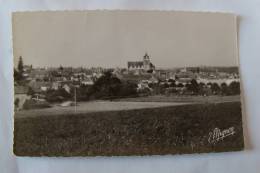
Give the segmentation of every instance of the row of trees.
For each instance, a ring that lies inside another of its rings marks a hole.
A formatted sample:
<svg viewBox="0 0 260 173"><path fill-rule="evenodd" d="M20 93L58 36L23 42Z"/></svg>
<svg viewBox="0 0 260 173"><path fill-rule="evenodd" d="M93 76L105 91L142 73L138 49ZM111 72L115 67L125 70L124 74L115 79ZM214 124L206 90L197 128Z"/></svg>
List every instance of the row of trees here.
<svg viewBox="0 0 260 173"><path fill-rule="evenodd" d="M209 84L199 83L199 84L195 81L197 80L192 80L191 83L186 85L187 90L193 93L194 94L205 94L205 92L210 92L211 94L218 95L235 95L240 94L240 83L235 81L231 82L228 86L226 83L223 83L220 85L216 83L207 83ZM208 89L210 90L207 90Z"/></svg>
<svg viewBox="0 0 260 173"><path fill-rule="evenodd" d="M201 82L199 84L196 80L192 79L190 83L184 84L180 83L176 84L175 80L170 79L167 83L159 84L161 83L155 84L149 84L149 87L153 90L155 94L167 94L171 93L187 95L232 95L236 95L240 94L240 83L238 82L231 82L228 86L225 82L220 85L216 83L210 83L210 82L206 84Z"/></svg>

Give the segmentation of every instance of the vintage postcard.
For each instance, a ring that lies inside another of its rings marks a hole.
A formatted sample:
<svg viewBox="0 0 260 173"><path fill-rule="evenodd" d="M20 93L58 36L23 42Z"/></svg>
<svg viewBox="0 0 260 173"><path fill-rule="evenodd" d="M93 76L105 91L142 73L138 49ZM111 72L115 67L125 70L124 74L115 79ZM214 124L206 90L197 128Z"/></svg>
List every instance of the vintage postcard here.
<svg viewBox="0 0 260 173"><path fill-rule="evenodd" d="M13 27L14 85L14 153L19 156L88 156L155 155L195 153L237 151L243 150L244 146L242 123L240 81L237 42L237 20L235 15L224 13L212 13L161 11L145 11L96 10L92 11L57 11L35 12L15 12L12 17Z"/></svg>

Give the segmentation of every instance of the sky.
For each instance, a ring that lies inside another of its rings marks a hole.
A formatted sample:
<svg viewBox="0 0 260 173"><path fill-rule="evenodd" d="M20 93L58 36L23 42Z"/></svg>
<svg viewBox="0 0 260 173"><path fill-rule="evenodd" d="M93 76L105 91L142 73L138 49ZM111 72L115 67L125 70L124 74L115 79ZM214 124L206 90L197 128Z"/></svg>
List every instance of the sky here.
<svg viewBox="0 0 260 173"><path fill-rule="evenodd" d="M99 11L33 12L19 12L13 13L13 43L14 65L17 66L17 60L21 55L25 64L31 64L35 67L56 67L60 66L85 67L127 67L127 61L141 61L146 51L155 67L162 68L198 66L238 66L237 49L237 33L236 29L237 25L235 16L231 14L187 12L131 11Z"/></svg>

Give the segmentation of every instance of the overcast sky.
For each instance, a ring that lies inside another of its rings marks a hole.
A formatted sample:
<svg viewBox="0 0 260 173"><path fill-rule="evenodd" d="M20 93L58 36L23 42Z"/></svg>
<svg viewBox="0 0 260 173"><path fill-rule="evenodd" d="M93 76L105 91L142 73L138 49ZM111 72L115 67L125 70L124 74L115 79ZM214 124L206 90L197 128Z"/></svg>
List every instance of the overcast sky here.
<svg viewBox="0 0 260 173"><path fill-rule="evenodd" d="M38 12L14 13L13 18L13 44L15 63L16 67L18 57L22 56L25 64L30 64L41 67L52 66L57 66L90 67L94 66L109 67L127 67L127 61L137 61L141 60L146 51L149 54L154 65L161 68L208 65L209 66L232 66L237 65L236 30L236 20L235 16L230 14L204 13L166 12L108 11L80 11L72 12Z"/></svg>

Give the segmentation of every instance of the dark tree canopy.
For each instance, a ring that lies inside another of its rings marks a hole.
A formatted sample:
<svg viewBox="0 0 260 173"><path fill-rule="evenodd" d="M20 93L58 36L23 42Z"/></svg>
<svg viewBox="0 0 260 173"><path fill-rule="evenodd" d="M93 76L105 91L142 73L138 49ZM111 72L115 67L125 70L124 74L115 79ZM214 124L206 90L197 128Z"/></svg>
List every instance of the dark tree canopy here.
<svg viewBox="0 0 260 173"><path fill-rule="evenodd" d="M123 82L111 73L111 71L106 71L108 72L105 72L103 76L102 76L98 79L97 80L92 87L90 87L88 94L90 98L104 98L123 97L132 95L136 95L136 85L132 83L128 82Z"/></svg>
<svg viewBox="0 0 260 173"><path fill-rule="evenodd" d="M20 80L20 76L18 71L14 68L14 81L18 82Z"/></svg>
<svg viewBox="0 0 260 173"><path fill-rule="evenodd" d="M63 88L59 88L58 90L52 90L54 89L47 90L46 94L45 92L46 100L49 102L60 102L66 100L72 99L72 95L69 93Z"/></svg>
<svg viewBox="0 0 260 173"><path fill-rule="evenodd" d="M192 79L190 84L189 84L186 86L188 91L190 91L194 94L197 94L199 91L199 85L195 79Z"/></svg>
<svg viewBox="0 0 260 173"><path fill-rule="evenodd" d="M18 68L18 72L22 74L24 72L23 61L22 56L19 57L18 67L16 68Z"/></svg>
<svg viewBox="0 0 260 173"><path fill-rule="evenodd" d="M222 83L221 86L221 91L222 95L230 95L230 91L228 85L226 83Z"/></svg>
<svg viewBox="0 0 260 173"><path fill-rule="evenodd" d="M214 83L211 85L211 89L214 94L218 94L220 92L220 88L218 84L217 83Z"/></svg>
<svg viewBox="0 0 260 173"><path fill-rule="evenodd" d="M22 84L23 82L23 75L24 71L23 60L21 56L19 58L17 69L18 70L14 69L14 75L13 73L14 77L15 82L20 83L18 84Z"/></svg>
<svg viewBox="0 0 260 173"><path fill-rule="evenodd" d="M231 94L234 95L240 94L240 83L235 81L233 82L231 82L229 86Z"/></svg>

